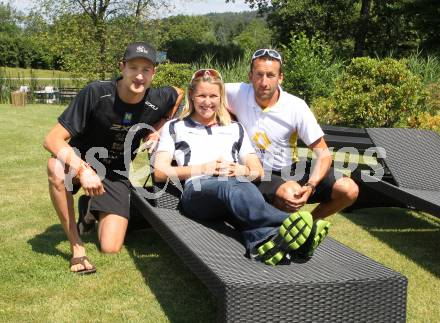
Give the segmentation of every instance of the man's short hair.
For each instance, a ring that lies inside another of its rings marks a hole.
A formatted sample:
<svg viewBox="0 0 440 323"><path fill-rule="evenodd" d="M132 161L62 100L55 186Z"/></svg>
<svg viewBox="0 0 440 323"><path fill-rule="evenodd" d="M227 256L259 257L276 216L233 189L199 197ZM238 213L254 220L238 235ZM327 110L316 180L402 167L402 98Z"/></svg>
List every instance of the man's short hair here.
<svg viewBox="0 0 440 323"><path fill-rule="evenodd" d="M254 61L258 59L261 59L273 61L278 61L280 64L279 73L280 75L284 73L283 72L282 65L280 61L269 56L263 56L256 58L251 61L250 66L250 72L252 72L253 66Z"/></svg>
<svg viewBox="0 0 440 323"><path fill-rule="evenodd" d="M263 48L261 49L257 49L253 54L251 59L250 72L252 72L253 66L253 62L257 59L261 59L265 58L267 60L275 60L279 62L280 64L280 68L279 73L282 74L282 64L283 62L281 54L276 50L274 49Z"/></svg>

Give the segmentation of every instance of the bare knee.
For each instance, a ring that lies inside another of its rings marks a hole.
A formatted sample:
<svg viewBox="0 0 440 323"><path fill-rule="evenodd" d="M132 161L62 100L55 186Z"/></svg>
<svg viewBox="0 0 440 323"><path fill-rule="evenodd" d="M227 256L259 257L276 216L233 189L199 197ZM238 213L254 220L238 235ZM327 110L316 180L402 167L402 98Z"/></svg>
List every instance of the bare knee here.
<svg viewBox="0 0 440 323"><path fill-rule="evenodd" d="M279 187L276 192L276 197L283 198L292 197L296 192L297 194L298 190L302 187L297 182L293 181L288 181L279 186Z"/></svg>
<svg viewBox="0 0 440 323"><path fill-rule="evenodd" d="M126 232L128 225L128 219L118 215L105 213L100 213L99 218L99 224L98 233L100 244L100 248L102 253L111 254L119 253L121 249L124 242Z"/></svg>
<svg viewBox="0 0 440 323"><path fill-rule="evenodd" d="M358 196L359 192L359 187L351 178L345 177L336 181L336 182L333 187L333 194L335 199L343 200L344 201L349 205L350 205L355 202Z"/></svg>
<svg viewBox="0 0 440 323"><path fill-rule="evenodd" d="M119 253L122 247L122 244L118 244L110 241L110 242L101 241L100 245L100 249L102 253L109 254L114 254Z"/></svg>

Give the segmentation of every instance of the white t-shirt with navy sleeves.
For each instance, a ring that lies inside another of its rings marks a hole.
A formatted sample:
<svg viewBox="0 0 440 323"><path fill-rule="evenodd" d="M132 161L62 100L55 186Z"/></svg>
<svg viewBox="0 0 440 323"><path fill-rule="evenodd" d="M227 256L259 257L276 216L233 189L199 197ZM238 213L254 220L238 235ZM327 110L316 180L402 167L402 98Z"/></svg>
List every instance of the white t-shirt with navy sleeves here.
<svg viewBox="0 0 440 323"><path fill-rule="evenodd" d="M176 161L178 166L185 166L198 165L216 160L221 157L226 161L244 164L246 159L247 155L255 152L243 126L239 123L235 122L225 126L219 126L217 125L209 127L195 121L192 118L188 117L181 120L177 119L171 120L164 124L161 134L157 152L165 151L171 154ZM187 180L191 180L198 176L194 176Z"/></svg>
<svg viewBox="0 0 440 323"><path fill-rule="evenodd" d="M227 83L225 85L230 111L236 115L238 120L246 129L261 161L265 169L269 169L280 170L284 167L289 166L298 160L297 153L297 146L296 142L298 137L308 146L320 138L325 136L315 117L309 108L305 101L284 91L280 87L280 97L275 105L263 110L255 101L254 90L252 84L244 83Z"/></svg>

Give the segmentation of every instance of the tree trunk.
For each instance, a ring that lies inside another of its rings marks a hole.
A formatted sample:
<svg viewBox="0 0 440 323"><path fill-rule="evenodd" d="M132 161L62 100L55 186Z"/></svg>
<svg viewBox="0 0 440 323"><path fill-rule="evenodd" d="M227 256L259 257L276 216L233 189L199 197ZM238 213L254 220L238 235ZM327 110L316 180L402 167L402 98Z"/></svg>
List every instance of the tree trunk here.
<svg viewBox="0 0 440 323"><path fill-rule="evenodd" d="M98 71L100 79L104 80L106 76L105 77L106 67L106 34L105 25L104 23L100 23L96 28L97 28L96 38L99 44L99 60L100 58L99 67L99 71Z"/></svg>
<svg viewBox="0 0 440 323"><path fill-rule="evenodd" d="M366 38L367 33L369 28L370 15L372 0L362 0L360 15L357 31L355 34L355 43L353 57L363 56L365 48Z"/></svg>

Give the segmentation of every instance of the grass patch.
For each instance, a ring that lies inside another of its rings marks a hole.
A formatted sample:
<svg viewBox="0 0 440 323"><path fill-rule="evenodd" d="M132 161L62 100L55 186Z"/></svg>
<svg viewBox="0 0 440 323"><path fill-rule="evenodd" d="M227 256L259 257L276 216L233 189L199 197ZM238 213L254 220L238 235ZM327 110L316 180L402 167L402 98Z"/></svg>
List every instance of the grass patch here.
<svg viewBox="0 0 440 323"><path fill-rule="evenodd" d="M20 108L4 104L0 106L0 144L1 148L0 173L3 182L0 188L0 215L1 219L0 236L0 322L52 321L61 322L82 321L117 322L121 321L142 322L214 322L216 315L215 301L205 287L183 264L153 229L132 232L128 235L123 250L117 255L103 255L99 253L96 238L93 234L85 241L89 255L98 268L97 274L85 277L77 276L68 272L69 246L48 197L45 165L48 154L42 147L43 138L64 107L53 105L30 105ZM334 223L329 235L409 278L408 308L408 322L436 322L440 316L440 301L438 295L440 288L440 259L436 247L440 239L440 221L436 218L423 214L400 209L380 208L369 210L362 210L347 214L336 214L329 218ZM136 168L144 165L144 155L136 159Z"/></svg>
<svg viewBox="0 0 440 323"><path fill-rule="evenodd" d="M52 321L56 322L89 321L116 322L122 321L143 322L163 322L174 321L207 322L215 320L215 302L202 284L183 264L153 230L144 230L130 233L121 253L113 256L99 254L95 235L85 241L90 256L98 268L98 274L82 278L68 272L69 246L51 205L47 190L45 165L48 154L42 147L44 137L64 107L51 105L28 105L22 109L7 105L0 105L0 120L3 124L0 131L0 142L2 149L0 161L0 175L2 179L0 207L2 223L0 227L0 267L0 322Z"/></svg>
<svg viewBox="0 0 440 323"><path fill-rule="evenodd" d="M17 90L22 86L27 86L31 91L28 96L28 102L32 102L36 98L30 94L34 91L43 89L47 86L51 86L56 88L71 87L81 87L85 85L86 81L85 79L72 78L69 72L53 70L31 69L0 67L0 87L3 91L0 91L0 103L10 103L10 93Z"/></svg>
<svg viewBox="0 0 440 323"><path fill-rule="evenodd" d="M61 78L70 78L70 73L65 71L55 70L33 69L18 68L6 67L0 67L2 73L5 77L16 78L27 78L31 77L42 78L52 78L56 79Z"/></svg>

